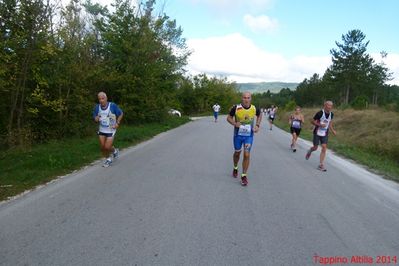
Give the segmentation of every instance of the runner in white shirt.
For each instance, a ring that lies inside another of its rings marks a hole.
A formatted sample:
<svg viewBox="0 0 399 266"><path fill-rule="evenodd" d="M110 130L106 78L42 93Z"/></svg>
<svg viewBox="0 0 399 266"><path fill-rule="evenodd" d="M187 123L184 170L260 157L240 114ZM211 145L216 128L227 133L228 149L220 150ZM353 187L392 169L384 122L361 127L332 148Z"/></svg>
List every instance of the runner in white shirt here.
<svg viewBox="0 0 399 266"><path fill-rule="evenodd" d="M214 106L213 104L213 108L212 106L214 113L214 118L215 120L213 121L217 122L218 116L219 111L220 113L221 108L219 104L217 102Z"/></svg>
<svg viewBox="0 0 399 266"><path fill-rule="evenodd" d="M328 134L330 130L336 136L336 132L333 127L333 121L334 115L331 111L333 107L332 101L326 101L324 104L324 108L315 115L313 119L312 123L315 127L313 133L313 147L309 149L306 155L306 161L310 158L312 152L317 150L319 144L321 144L322 149L320 155L320 163L318 167L319 170L324 172L327 171L324 165L324 162L326 155L328 139Z"/></svg>

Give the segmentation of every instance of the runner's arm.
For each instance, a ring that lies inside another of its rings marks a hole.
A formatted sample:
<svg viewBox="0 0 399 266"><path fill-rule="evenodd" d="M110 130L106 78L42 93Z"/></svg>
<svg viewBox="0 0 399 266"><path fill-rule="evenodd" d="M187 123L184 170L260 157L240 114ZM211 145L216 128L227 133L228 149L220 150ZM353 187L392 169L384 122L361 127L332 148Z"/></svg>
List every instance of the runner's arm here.
<svg viewBox="0 0 399 266"><path fill-rule="evenodd" d="M258 132L260 128L260 124L262 120L262 112L261 114L260 109L257 109L256 114L256 123L255 127L254 132Z"/></svg>
<svg viewBox="0 0 399 266"><path fill-rule="evenodd" d="M314 126L321 127L320 121L318 120L312 120L311 122Z"/></svg>
<svg viewBox="0 0 399 266"><path fill-rule="evenodd" d="M235 117L235 112L236 106L233 106L230 111L227 117L227 121L232 125L236 127L239 127L240 125L240 123L235 121L234 115Z"/></svg>
<svg viewBox="0 0 399 266"><path fill-rule="evenodd" d="M123 113L122 109L120 109L118 105L114 103L111 106L112 111L116 116L116 125L115 123L114 128L118 128L121 121L123 117Z"/></svg>
<svg viewBox="0 0 399 266"><path fill-rule="evenodd" d="M318 111L320 112L316 113L311 122L312 125L319 127L321 127L321 125L320 120L323 114L323 112L322 111Z"/></svg>
<svg viewBox="0 0 399 266"><path fill-rule="evenodd" d="M117 121L116 122L119 127L119 123L120 124L124 114L123 113L123 112L117 117Z"/></svg>
<svg viewBox="0 0 399 266"><path fill-rule="evenodd" d="M333 121L331 120L329 125L329 129L331 129L331 131L335 136L336 134L336 132L333 126Z"/></svg>
<svg viewBox="0 0 399 266"><path fill-rule="evenodd" d="M95 122L99 122L99 118L98 113L99 106L97 105L96 105L93 110L92 115Z"/></svg>
<svg viewBox="0 0 399 266"><path fill-rule="evenodd" d="M230 116L230 113L227 117L227 121L232 125L236 127L239 127L239 125L236 125L240 123L238 122L236 122L234 118L235 117Z"/></svg>

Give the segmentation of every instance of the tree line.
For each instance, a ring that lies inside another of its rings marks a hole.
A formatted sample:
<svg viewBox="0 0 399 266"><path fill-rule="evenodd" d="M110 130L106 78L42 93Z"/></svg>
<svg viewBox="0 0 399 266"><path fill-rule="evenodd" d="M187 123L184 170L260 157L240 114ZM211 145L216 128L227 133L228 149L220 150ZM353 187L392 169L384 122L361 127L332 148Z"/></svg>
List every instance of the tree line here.
<svg viewBox="0 0 399 266"><path fill-rule="evenodd" d="M0 145L1 149L32 144L69 136L86 136L93 133L93 125L91 115L98 91L106 91L110 100L119 104L125 113L124 122L130 124L161 121L165 119L169 108L181 108L185 114L207 111L217 101L226 109L237 99L237 87L224 79L210 78L205 75L187 77L185 68L190 52L186 45L182 29L175 21L162 11L156 12L156 4L154 0L149 0L136 6L128 0L116 0L112 5L112 12L106 7L86 1L72 0L64 7L55 4L49 0L3 0L0 4L0 92L1 96L0 101Z"/></svg>
<svg viewBox="0 0 399 266"><path fill-rule="evenodd" d="M303 80L294 91L287 88L283 89L278 93L270 93L270 91L256 94L253 97L256 104L262 107L267 107L273 104L282 107L286 106L291 108L297 105L308 107L321 106L324 101L328 99L333 100L336 105L344 107L353 107L359 109L366 108L371 105L378 106L386 106L390 109L399 111L399 86L386 84L392 79L392 74L386 66L384 60L387 56L387 52L381 52L381 62L376 62L367 52L367 47L370 41L365 41L366 36L361 30L352 30L342 36L342 43L336 42L337 47L330 50L332 58L332 63L326 70L323 77L316 73L310 77Z"/></svg>
<svg viewBox="0 0 399 266"><path fill-rule="evenodd" d="M306 106L318 106L326 99L332 99L337 105L350 106L357 108L366 108L370 105L381 106L392 105L399 110L399 86L386 84L392 79L392 74L384 63L387 53L383 51L380 53L381 57L380 62L376 62L367 51L367 47L370 41L365 41L366 36L361 30L352 30L342 36L342 42L336 42L337 47L330 50L332 59L332 63L326 70L323 76L315 73L312 77L306 79L299 84L294 94L294 99L299 105Z"/></svg>

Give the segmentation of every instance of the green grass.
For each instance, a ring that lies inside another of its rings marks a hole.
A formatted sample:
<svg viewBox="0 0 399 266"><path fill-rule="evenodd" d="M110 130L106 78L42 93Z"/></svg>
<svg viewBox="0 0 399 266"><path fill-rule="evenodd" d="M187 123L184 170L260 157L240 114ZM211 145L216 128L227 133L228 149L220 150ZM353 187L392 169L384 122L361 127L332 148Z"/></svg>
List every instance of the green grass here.
<svg viewBox="0 0 399 266"><path fill-rule="evenodd" d="M347 137L353 130L353 123L345 123L341 121L342 125L335 124L339 135L336 137L332 135L329 139L329 143L328 148L341 155L367 167L371 171L384 177L384 178L399 182L399 164L390 156L389 156L382 151L375 147L365 148L368 145L360 145L352 139ZM275 124L282 129L289 132L288 115L286 114L279 117L275 120ZM300 137L310 141L314 137L308 121L307 125L302 129ZM374 126L369 122L369 130L373 130ZM309 115L305 116L305 120L309 121ZM375 125L376 129L379 126ZM377 134L376 138L378 138Z"/></svg>
<svg viewBox="0 0 399 266"><path fill-rule="evenodd" d="M29 150L10 150L3 152L0 158L0 190L0 201L29 189L33 188L38 185L46 183L59 176L64 175L91 163L95 160L101 158L97 136L93 134L92 137L81 139L68 139L60 141L55 141L31 147ZM178 118L173 117L162 123L154 123L135 126L121 126L115 139L115 145L120 148L125 148L146 140L160 133L179 126L189 121L188 117Z"/></svg>

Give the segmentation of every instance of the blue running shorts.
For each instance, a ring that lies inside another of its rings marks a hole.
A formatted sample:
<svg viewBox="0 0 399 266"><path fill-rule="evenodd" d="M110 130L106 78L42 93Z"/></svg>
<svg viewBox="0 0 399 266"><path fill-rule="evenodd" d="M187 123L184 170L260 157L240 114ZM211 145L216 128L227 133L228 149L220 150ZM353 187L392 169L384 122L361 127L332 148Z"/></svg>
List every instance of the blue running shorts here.
<svg viewBox="0 0 399 266"><path fill-rule="evenodd" d="M235 135L233 140L234 144L234 148L236 151L240 151L241 150L243 145L244 145L244 151L249 152L251 151L251 149L253 141L253 136L243 136Z"/></svg>

